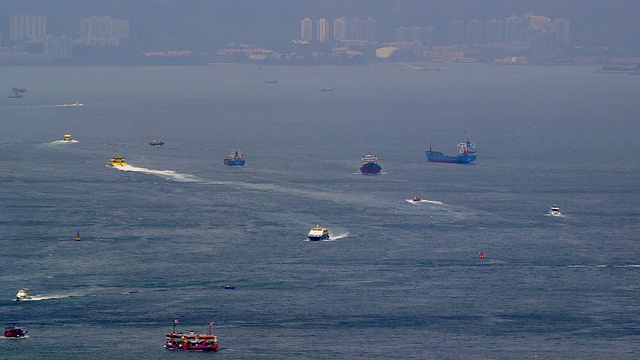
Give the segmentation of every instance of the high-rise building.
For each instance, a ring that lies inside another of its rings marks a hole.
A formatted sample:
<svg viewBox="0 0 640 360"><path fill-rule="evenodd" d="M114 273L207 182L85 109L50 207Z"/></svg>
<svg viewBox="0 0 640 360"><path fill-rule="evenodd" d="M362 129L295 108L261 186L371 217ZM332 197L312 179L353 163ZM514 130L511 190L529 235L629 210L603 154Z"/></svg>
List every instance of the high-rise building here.
<svg viewBox="0 0 640 360"><path fill-rule="evenodd" d="M313 39L313 22L310 18L306 18L301 21L301 40L308 41L314 40Z"/></svg>
<svg viewBox="0 0 640 360"><path fill-rule="evenodd" d="M44 40L46 33L46 19L45 15L39 14L34 15L12 15L10 21L10 39L14 41L29 40Z"/></svg>
<svg viewBox="0 0 640 360"><path fill-rule="evenodd" d="M409 28L402 26L403 27L396 28L396 42L405 42L410 40L411 35L411 31Z"/></svg>
<svg viewBox="0 0 640 360"><path fill-rule="evenodd" d="M553 31L558 35L558 40L562 43L567 43L570 39L570 23L568 19L562 18L558 18L553 21Z"/></svg>
<svg viewBox="0 0 640 360"><path fill-rule="evenodd" d="M44 54L50 55L52 59L71 59L72 55L72 41L71 37L67 36L60 36L46 35L44 45Z"/></svg>
<svg viewBox="0 0 640 360"><path fill-rule="evenodd" d="M375 41L375 33L377 21L370 17L367 19L361 19L357 17L352 20L346 22L346 39L353 40L358 40Z"/></svg>
<svg viewBox="0 0 640 360"><path fill-rule="evenodd" d="M458 20L448 21L448 41L450 45L460 45L465 44L465 22Z"/></svg>
<svg viewBox="0 0 640 360"><path fill-rule="evenodd" d="M318 20L317 21L317 38L318 42L324 42L330 39L329 32L330 28L329 25L329 21L326 19L322 18Z"/></svg>
<svg viewBox="0 0 640 360"><path fill-rule="evenodd" d="M116 19L109 17L100 17L94 16L80 21L80 38L81 42L87 45L102 46L118 46L120 40L129 39L129 20L124 20Z"/></svg>
<svg viewBox="0 0 640 360"><path fill-rule="evenodd" d="M473 46L485 43L484 42L484 25L485 27L484 21L475 19L467 22L466 37L468 45Z"/></svg>
<svg viewBox="0 0 640 360"><path fill-rule="evenodd" d="M339 41L347 39L346 34L346 22L345 18L337 18L334 22L334 40Z"/></svg>
<svg viewBox="0 0 640 360"><path fill-rule="evenodd" d="M508 42L519 41L523 40L524 33L527 29L527 25L525 21L520 17L513 15L505 19L505 41Z"/></svg>
<svg viewBox="0 0 640 360"><path fill-rule="evenodd" d="M437 28L433 26L429 26L424 29L424 39L423 44L426 46L432 46L436 45L438 40L437 33Z"/></svg>
<svg viewBox="0 0 640 360"><path fill-rule="evenodd" d="M425 29L421 27L416 26L410 29L410 41L417 41L423 43L424 41L424 31Z"/></svg>
<svg viewBox="0 0 640 360"><path fill-rule="evenodd" d="M485 34L485 43L490 44L498 44L504 42L504 23L502 20L492 19L486 21Z"/></svg>

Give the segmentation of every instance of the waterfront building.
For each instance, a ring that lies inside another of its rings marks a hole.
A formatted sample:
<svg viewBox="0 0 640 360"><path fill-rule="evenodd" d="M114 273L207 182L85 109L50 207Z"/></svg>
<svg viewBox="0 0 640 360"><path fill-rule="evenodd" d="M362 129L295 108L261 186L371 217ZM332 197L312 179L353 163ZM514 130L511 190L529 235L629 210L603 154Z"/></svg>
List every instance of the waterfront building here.
<svg viewBox="0 0 640 360"><path fill-rule="evenodd" d="M479 45L484 43L484 29L485 23L481 20L474 19L467 22L466 33L467 44L472 47Z"/></svg>
<svg viewBox="0 0 640 360"><path fill-rule="evenodd" d="M558 35L558 39L561 43L565 43L569 42L570 38L570 23L568 19L562 18L558 18L553 21L553 31Z"/></svg>

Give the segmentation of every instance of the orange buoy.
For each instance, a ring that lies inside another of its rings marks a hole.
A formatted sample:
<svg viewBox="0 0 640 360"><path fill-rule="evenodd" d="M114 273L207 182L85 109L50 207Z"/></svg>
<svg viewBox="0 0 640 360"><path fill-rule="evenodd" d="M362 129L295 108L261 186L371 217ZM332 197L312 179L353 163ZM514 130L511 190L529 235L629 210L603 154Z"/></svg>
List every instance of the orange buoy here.
<svg viewBox="0 0 640 360"><path fill-rule="evenodd" d="M483 250L479 253L479 258L481 259L485 259L485 254Z"/></svg>

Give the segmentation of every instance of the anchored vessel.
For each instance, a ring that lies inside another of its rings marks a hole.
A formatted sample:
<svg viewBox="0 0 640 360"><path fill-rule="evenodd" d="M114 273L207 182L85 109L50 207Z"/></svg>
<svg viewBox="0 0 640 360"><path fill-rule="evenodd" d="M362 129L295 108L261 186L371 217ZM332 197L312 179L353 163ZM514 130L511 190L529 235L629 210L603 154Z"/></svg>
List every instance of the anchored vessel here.
<svg viewBox="0 0 640 360"><path fill-rule="evenodd" d="M549 215L554 216L561 216L562 214L559 207L555 204L550 208L550 209L548 213Z"/></svg>
<svg viewBox="0 0 640 360"><path fill-rule="evenodd" d="M203 351L217 351L219 346L217 336L211 334L211 329L213 322L209 324L209 334L197 334L192 331L187 334L176 332L175 327L179 320L174 320L174 331L166 335L166 341L164 347L169 350L180 350Z"/></svg>
<svg viewBox="0 0 640 360"><path fill-rule="evenodd" d="M31 290L27 288L22 288L17 292L15 301L20 301L31 300Z"/></svg>
<svg viewBox="0 0 640 360"><path fill-rule="evenodd" d="M476 160L476 154L475 143L470 143L468 139L465 143L458 143L459 151L457 156L449 156L437 151L433 151L431 148L425 152L428 161L433 162L450 163L454 163L465 164L470 163Z"/></svg>
<svg viewBox="0 0 640 360"><path fill-rule="evenodd" d="M223 161L224 165L231 166L243 166L245 165L245 161L243 153L240 150L236 149L229 154L229 155L225 157Z"/></svg>
<svg viewBox="0 0 640 360"><path fill-rule="evenodd" d="M320 227L318 224L317 226L311 229L308 235L308 239L312 241L328 240L330 238L328 230L328 228Z"/></svg>
<svg viewBox="0 0 640 360"><path fill-rule="evenodd" d="M381 170L381 166L377 164L377 160L378 160L377 156L371 154L367 154L362 157L363 164L364 163L360 168L360 172L363 174L379 174Z"/></svg>
<svg viewBox="0 0 640 360"><path fill-rule="evenodd" d="M164 142L160 140L154 139L149 142L149 145L154 146L159 146L164 145Z"/></svg>
<svg viewBox="0 0 640 360"><path fill-rule="evenodd" d="M123 166L127 165L127 164L123 156L121 155L113 155L112 158L109 159L109 164L115 167L118 166Z"/></svg>
<svg viewBox="0 0 640 360"><path fill-rule="evenodd" d="M4 336L8 338L16 338L25 337L28 331L21 328L18 324L14 323L11 323L6 325L4 333Z"/></svg>

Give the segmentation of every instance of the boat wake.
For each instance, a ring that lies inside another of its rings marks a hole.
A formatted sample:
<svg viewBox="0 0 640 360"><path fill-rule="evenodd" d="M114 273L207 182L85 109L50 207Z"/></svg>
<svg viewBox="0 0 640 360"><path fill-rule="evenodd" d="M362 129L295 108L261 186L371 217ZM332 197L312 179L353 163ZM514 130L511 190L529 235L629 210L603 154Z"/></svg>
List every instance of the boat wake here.
<svg viewBox="0 0 640 360"><path fill-rule="evenodd" d="M79 141L77 140L58 140L48 143L51 144L58 144L75 143L79 143Z"/></svg>
<svg viewBox="0 0 640 360"><path fill-rule="evenodd" d="M29 299L13 300L16 301L22 302L33 301L38 301L55 299L59 299L71 297L75 296L77 295L69 294L62 294L60 295L39 296L33 296Z"/></svg>
<svg viewBox="0 0 640 360"><path fill-rule="evenodd" d="M412 199L406 199L407 202L412 204L427 203L439 205L444 205L444 203L440 201L434 200L428 200L424 199L417 201L416 201Z"/></svg>
<svg viewBox="0 0 640 360"><path fill-rule="evenodd" d="M120 166L113 166L107 165L107 167L112 167L122 171L131 172L139 172L148 174L158 176L165 179L180 182L204 182L193 175L179 173L175 171L171 170L156 170L128 165Z"/></svg>

